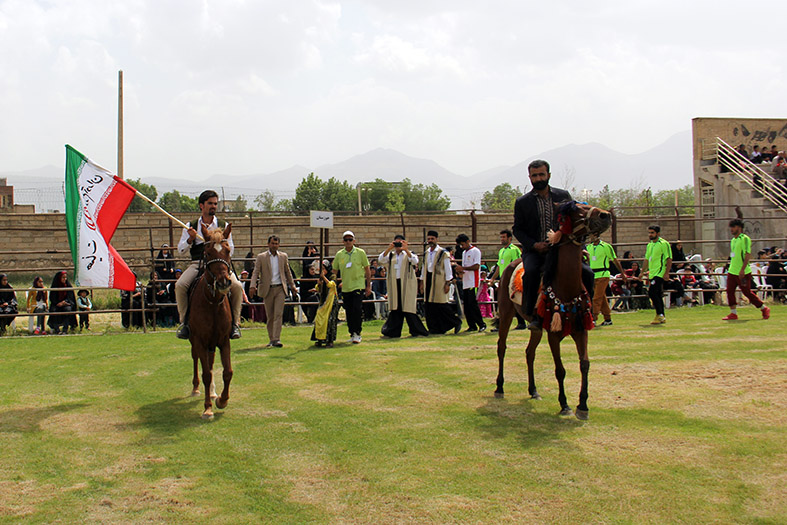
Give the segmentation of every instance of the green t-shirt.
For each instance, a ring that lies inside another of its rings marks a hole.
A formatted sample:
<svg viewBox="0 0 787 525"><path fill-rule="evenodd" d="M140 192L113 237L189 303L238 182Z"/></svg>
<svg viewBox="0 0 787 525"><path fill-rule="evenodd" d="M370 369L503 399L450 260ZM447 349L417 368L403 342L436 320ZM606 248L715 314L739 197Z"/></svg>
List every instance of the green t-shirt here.
<svg viewBox="0 0 787 525"><path fill-rule="evenodd" d="M739 275L743 265L746 255L751 253L751 238L742 233L738 237L731 238L731 258L728 273L734 275ZM751 268L748 264L745 269L745 274L751 274Z"/></svg>
<svg viewBox="0 0 787 525"><path fill-rule="evenodd" d="M366 285L365 273L364 269L369 266L368 259L364 250L354 246L352 251L348 253L345 249L341 249L336 255L334 261L334 269L340 272L342 281L342 291L347 292L365 289Z"/></svg>
<svg viewBox="0 0 787 525"><path fill-rule="evenodd" d="M672 251L669 242L659 236L658 240L649 242L646 249L646 253L645 257L648 262L648 270L650 278L657 277L664 278L669 269L665 265L666 261L672 257Z"/></svg>
<svg viewBox="0 0 787 525"><path fill-rule="evenodd" d="M508 265L515 260L521 257L521 250L512 243L509 245L500 249L498 256L498 276L501 277L503 272Z"/></svg>
<svg viewBox="0 0 787 525"><path fill-rule="evenodd" d="M609 270L610 263L617 258L614 249L611 244L601 241L597 244L590 244L586 246L590 259L590 267L593 269L596 279L610 277L611 274Z"/></svg>

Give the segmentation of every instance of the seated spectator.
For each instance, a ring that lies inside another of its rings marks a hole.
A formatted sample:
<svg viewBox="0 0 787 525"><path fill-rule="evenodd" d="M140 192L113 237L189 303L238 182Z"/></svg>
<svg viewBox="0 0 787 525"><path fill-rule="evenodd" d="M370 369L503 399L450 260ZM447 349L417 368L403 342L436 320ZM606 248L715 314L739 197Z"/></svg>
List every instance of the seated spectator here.
<svg viewBox="0 0 787 525"><path fill-rule="evenodd" d="M320 254L318 248L313 241L309 240L306 244L302 253L302 277L306 277L309 276L309 268L313 265L318 265L315 267L319 267L320 261ZM319 277L318 273L315 273L315 285L311 288L316 287L317 281ZM301 296L303 296L303 292L300 292Z"/></svg>
<svg viewBox="0 0 787 525"><path fill-rule="evenodd" d="M625 251L621 260L621 265L624 270L628 270L631 269L633 260L633 256L632 251L629 250Z"/></svg>
<svg viewBox="0 0 787 525"><path fill-rule="evenodd" d="M40 315L29 315L29 333L35 335L46 335L45 324L45 315L42 314L47 311L48 294L44 287L43 277L37 276L33 279L32 288L38 288L38 291L29 291L27 295L27 312L31 314L35 313Z"/></svg>
<svg viewBox="0 0 787 525"><path fill-rule="evenodd" d="M781 255L776 254L772 255L767 270L766 283L772 287L774 291L774 299L781 301L787 296L787 293L778 290L787 288L787 270L783 262L781 262Z"/></svg>
<svg viewBox="0 0 787 525"><path fill-rule="evenodd" d="M763 162L763 158L761 153L759 150L759 146L755 145L753 148L750 158L751 162L755 164L760 164Z"/></svg>
<svg viewBox="0 0 787 525"><path fill-rule="evenodd" d="M775 178L780 180L787 177L787 160L784 151L779 151L777 155L773 159L772 164L772 173Z"/></svg>
<svg viewBox="0 0 787 525"><path fill-rule="evenodd" d="M161 326L168 327L173 325L173 319L167 316L166 307L159 307L158 304L169 303L169 296L166 284L160 280L161 278L157 270L150 273L150 280L145 290L146 300L146 304L150 306L150 310L146 312L147 322L152 324L154 312L153 304L157 310L156 314L156 324Z"/></svg>
<svg viewBox="0 0 787 525"><path fill-rule="evenodd" d="M174 278L174 257L168 244L164 243L156 257L155 266L155 270L158 274L159 278L165 280L169 280Z"/></svg>
<svg viewBox="0 0 787 525"><path fill-rule="evenodd" d="M669 273L676 273L681 266L681 264L687 260L686 256L684 253L681 239L671 244L672 251L672 265Z"/></svg>
<svg viewBox="0 0 787 525"><path fill-rule="evenodd" d="M689 264L685 262L676 273L679 280L684 289L684 290L698 287L696 278ZM690 296L687 292L683 298L685 304L695 305L699 304L697 299L698 295L698 291L692 291Z"/></svg>
<svg viewBox="0 0 787 525"><path fill-rule="evenodd" d="M629 310L631 309L631 297L632 293L627 283L624 282L621 274L617 274L610 282L610 287L613 295L618 297L617 298L611 309L618 311Z"/></svg>
<svg viewBox="0 0 787 525"><path fill-rule="evenodd" d="M6 274L0 274L0 314L4 316L0 318L0 336L6 332L7 328L14 320L18 311L18 305L16 295L9 282Z"/></svg>
<svg viewBox="0 0 787 525"><path fill-rule="evenodd" d="M75 329L77 325L76 310L76 298L73 290L60 290L63 288L71 288L72 286L68 280L66 271L60 271L54 276L49 296L50 302L49 310L50 314L56 314L60 313L62 315L50 315L48 323L53 334L58 334L66 333L70 330Z"/></svg>
<svg viewBox="0 0 787 525"><path fill-rule="evenodd" d="M644 283L641 277L641 270L639 262L633 260L631 269L626 271L628 279L628 288L630 291L632 296L640 296L632 298L632 307L636 309L644 309L649 307L649 300L646 294Z"/></svg>
<svg viewBox="0 0 787 525"><path fill-rule="evenodd" d="M121 321L124 328L134 327L138 328L142 327L143 322L141 308L142 308L143 290L141 282L137 280L134 291L121 291L121 310L124 310L121 314ZM136 280L136 273L134 273L135 278ZM137 310L135 311L128 311L130 310Z"/></svg>

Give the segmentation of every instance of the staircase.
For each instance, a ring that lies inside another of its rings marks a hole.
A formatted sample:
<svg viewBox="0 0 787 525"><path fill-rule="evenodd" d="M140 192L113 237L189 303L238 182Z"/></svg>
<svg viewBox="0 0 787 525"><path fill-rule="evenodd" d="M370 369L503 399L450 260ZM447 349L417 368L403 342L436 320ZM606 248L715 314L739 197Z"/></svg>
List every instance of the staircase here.
<svg viewBox="0 0 787 525"><path fill-rule="evenodd" d="M771 208L775 211L780 210L779 215L787 214L787 189L770 174L761 169L759 165L755 164L740 154L731 146L721 139L716 137L715 157L719 165L723 166L736 177L739 185L739 190L751 190L751 196L753 200L763 199L764 209Z"/></svg>

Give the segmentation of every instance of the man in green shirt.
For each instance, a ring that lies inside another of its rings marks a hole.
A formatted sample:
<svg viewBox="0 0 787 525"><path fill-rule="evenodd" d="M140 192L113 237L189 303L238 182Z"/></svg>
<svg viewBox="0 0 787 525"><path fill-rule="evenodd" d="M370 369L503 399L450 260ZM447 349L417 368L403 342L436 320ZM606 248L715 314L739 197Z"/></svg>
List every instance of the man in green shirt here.
<svg viewBox="0 0 787 525"><path fill-rule="evenodd" d="M500 240L502 248L499 251L497 264L494 271L487 281L492 285L497 278L501 277L503 272L512 261L521 258L522 253L519 247L513 244L513 234L510 229L505 229L500 232ZM518 323L514 330L523 330L527 328L527 322L517 314ZM496 316L492 321L493 327L492 332L498 331L497 327L500 319Z"/></svg>
<svg viewBox="0 0 787 525"><path fill-rule="evenodd" d="M594 321L595 321L600 311L605 319L600 326L607 326L612 325L611 312L606 294L606 290L609 284L611 274L609 270L611 262L615 264L623 278L625 283L626 277L622 267L616 256L614 249L610 244L603 241L599 238L595 238L594 242L586 246L589 258L590 266L594 273L595 280L594 285L594 291L592 305L592 310Z"/></svg>
<svg viewBox="0 0 787 525"><path fill-rule="evenodd" d="M648 227L648 234L650 241L647 246L642 275L649 275L650 286L649 284L648 294L656 311L656 317L650 324L662 324L666 323L663 298L664 281L669 279L668 273L672 263L672 251L669 242L660 237L660 225L652 225Z"/></svg>
<svg viewBox="0 0 787 525"><path fill-rule="evenodd" d="M362 302L364 296L369 297L371 293L371 273L367 256L364 250L354 246L355 237L352 231L347 231L342 235L344 246L335 256L333 266L339 273L341 280L339 285L342 295L342 302L346 313L347 325L351 337L350 341L358 345L361 341L362 319Z"/></svg>
<svg viewBox="0 0 787 525"><path fill-rule="evenodd" d="M729 222L729 226L732 236L730 261L727 278L727 295L730 312L723 320L737 320L736 288L740 288L743 294L753 305L761 310L762 318L767 320L770 316L770 310L751 290L751 268L749 264L751 256L751 239L743 232L744 222L740 219L734 219Z"/></svg>

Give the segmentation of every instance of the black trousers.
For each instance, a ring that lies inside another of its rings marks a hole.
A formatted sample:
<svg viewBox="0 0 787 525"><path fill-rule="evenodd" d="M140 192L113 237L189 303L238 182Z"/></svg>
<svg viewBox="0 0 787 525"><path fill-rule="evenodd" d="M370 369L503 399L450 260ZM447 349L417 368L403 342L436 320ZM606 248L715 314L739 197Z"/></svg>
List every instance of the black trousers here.
<svg viewBox="0 0 787 525"><path fill-rule="evenodd" d="M428 336L429 333L416 313L403 312L401 300L401 279L396 279L397 296L398 300L396 309L390 311L387 319L381 330L382 335L389 337L396 338L400 337L404 321L406 320L408 325L409 331L411 336Z"/></svg>
<svg viewBox="0 0 787 525"><path fill-rule="evenodd" d="M342 295L343 306L345 311L349 334L361 334L362 326L362 303L364 295L364 290L355 290L348 292L343 292Z"/></svg>
<svg viewBox="0 0 787 525"><path fill-rule="evenodd" d="M535 252L523 252L522 257L525 272L523 280L523 301L524 311L526 315L532 317L538 296L538 292L541 282L545 260L545 255ZM582 282L592 301L595 285L595 275L589 265L582 263Z"/></svg>
<svg viewBox="0 0 787 525"><path fill-rule="evenodd" d="M425 300L424 304L426 325L430 334L443 334L452 329L456 329L457 326L461 326L462 321L452 306L446 303L429 302ZM433 273L429 272L426 274L425 287L425 298L431 297L432 281Z"/></svg>
<svg viewBox="0 0 787 525"><path fill-rule="evenodd" d="M486 326L483 320L477 301L475 288L465 288L462 293L465 318L468 324L468 329L479 329Z"/></svg>
<svg viewBox="0 0 787 525"><path fill-rule="evenodd" d="M648 293L648 295L652 302L657 315L664 315L663 286L664 280L660 277L652 277Z"/></svg>

